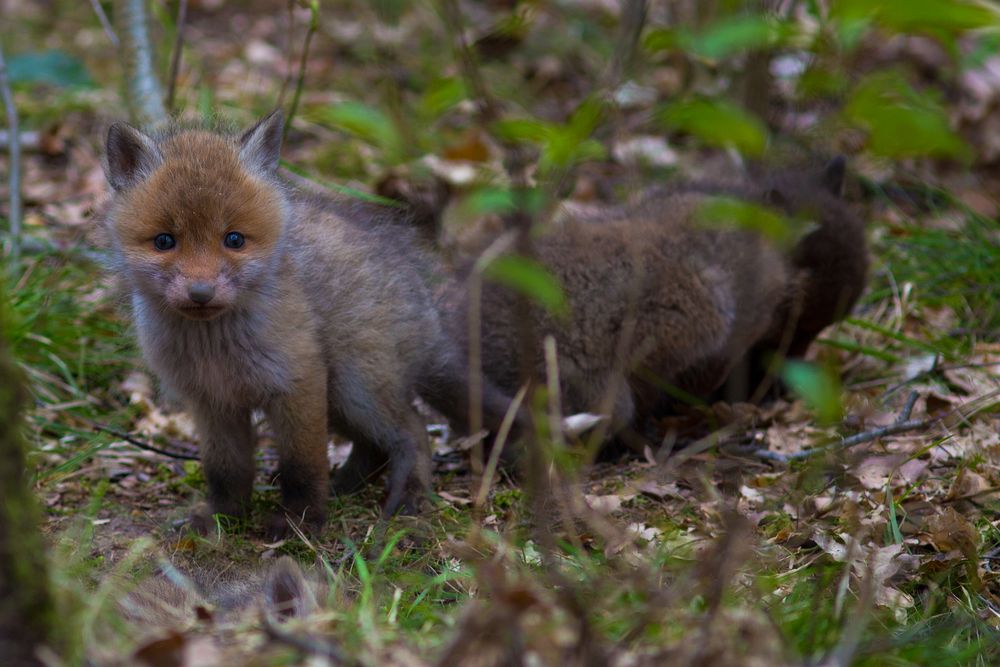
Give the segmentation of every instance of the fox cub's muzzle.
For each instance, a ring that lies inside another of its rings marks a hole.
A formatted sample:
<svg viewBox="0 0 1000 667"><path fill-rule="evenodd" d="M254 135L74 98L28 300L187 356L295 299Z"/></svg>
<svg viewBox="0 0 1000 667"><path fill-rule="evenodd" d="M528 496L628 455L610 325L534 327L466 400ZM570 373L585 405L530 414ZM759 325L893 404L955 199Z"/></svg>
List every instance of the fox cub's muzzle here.
<svg viewBox="0 0 1000 667"><path fill-rule="evenodd" d="M209 304L215 295L215 287L211 283L205 282L192 282L188 288L188 297L196 306L204 306Z"/></svg>

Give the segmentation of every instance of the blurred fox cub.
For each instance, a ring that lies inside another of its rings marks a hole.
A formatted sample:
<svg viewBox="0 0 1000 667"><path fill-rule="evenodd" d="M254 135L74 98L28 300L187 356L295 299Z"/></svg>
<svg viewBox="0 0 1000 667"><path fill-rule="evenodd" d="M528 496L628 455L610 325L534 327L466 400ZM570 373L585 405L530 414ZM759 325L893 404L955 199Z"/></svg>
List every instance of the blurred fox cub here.
<svg viewBox="0 0 1000 667"><path fill-rule="evenodd" d="M328 427L353 441L352 454L333 479L335 492L354 492L385 470L388 475L383 511L414 510L429 486L430 459L425 430L411 403L417 394L460 423L468 413L467 373L462 356L446 334L428 286L431 271L401 227L373 214L372 205L294 189L278 172L283 117L277 111L240 135L180 127L149 135L123 123L112 124L107 136L106 175L115 192L103 226L112 248L113 269L129 293L133 318L144 357L166 387L185 401L198 426L211 511L239 516L247 512L253 486L255 438L252 412L263 408L275 435L282 509L269 526L278 535L287 527L286 516L316 525L324 522L329 480L327 445ZM486 422L498 424L508 404L498 393L486 400Z"/></svg>
<svg viewBox="0 0 1000 667"><path fill-rule="evenodd" d="M320 610L330 589L318 578L304 572L297 562L288 556L282 556L266 568L247 568L231 562L201 564L196 568L179 569L170 563L162 564L156 573L136 581L131 578L119 582L126 591L116 602L119 612L139 634L157 634L166 630L187 631L211 611L210 618L214 623L235 626L241 621L252 622L254 617L263 614L275 622L292 618L303 619Z"/></svg>
<svg viewBox="0 0 1000 667"><path fill-rule="evenodd" d="M848 312L863 289L867 268L864 228L839 198L844 172L843 159L836 159L823 172L773 178L769 182L729 186L689 183L652 191L635 203L580 215L567 214L534 241L536 257L562 285L568 302L568 317L562 319L537 307L531 310L537 334L554 336L557 346L563 408L570 412L595 411L612 415L612 430L618 430L671 405L670 394L709 397L740 367L760 368L775 352L801 356L820 330ZM513 392L520 382L518 329L514 321L516 294L498 283L483 284L481 312L482 362L484 374L504 391ZM794 247L783 249L759 233L735 227L705 227L700 218L708 198L721 195L772 206L810 223ZM453 323L457 338L467 329L467 312L460 308ZM749 391L745 385L728 398L745 399ZM544 378L545 366L538 353L536 375Z"/></svg>

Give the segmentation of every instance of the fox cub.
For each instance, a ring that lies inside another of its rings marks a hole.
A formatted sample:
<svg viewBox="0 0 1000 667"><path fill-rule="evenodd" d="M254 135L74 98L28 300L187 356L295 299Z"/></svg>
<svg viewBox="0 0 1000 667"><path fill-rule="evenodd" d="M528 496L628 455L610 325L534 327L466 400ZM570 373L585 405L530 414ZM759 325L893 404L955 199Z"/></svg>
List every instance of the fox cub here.
<svg viewBox="0 0 1000 667"><path fill-rule="evenodd" d="M774 352L801 355L821 329L843 316L860 296L868 269L863 226L837 197L843 181L844 163L838 158L823 171L739 184L684 183L651 191L635 203L563 217L534 242L538 258L562 285L569 303L569 318L563 321L537 308L532 311L538 333L556 338L564 408L569 411L610 409L613 431L672 405L670 394L706 398L722 388L736 368L761 368ZM482 360L484 374L503 390L513 391L519 382L517 329L511 319L516 296L508 289L495 283L485 283L482 295ZM723 195L780 208L786 213L812 223L792 249L782 249L760 234L735 228L708 228L700 223L700 212L709 197ZM457 314L456 336L467 326L464 310Z"/></svg>
<svg viewBox="0 0 1000 667"><path fill-rule="evenodd" d="M663 387L686 382L689 390L714 390L732 367L773 325L770 314L776 312L791 279L778 249L757 234L747 231L701 229L695 222L704 193L678 191L662 197L655 207L638 207L629 215L600 221L569 219L553 226L534 241L536 257L563 286L570 314L565 320L534 307L532 311L536 333L555 337L564 409L571 412L596 411L611 413L613 430L620 430L659 406ZM519 383L518 331L513 320L516 294L502 285L486 282L482 292L482 364L484 375L505 391L513 391ZM540 353L536 355L538 377L545 377ZM466 326L466 315L459 311L457 332ZM677 224L665 224L661 217L666 210Z"/></svg>
<svg viewBox="0 0 1000 667"><path fill-rule="evenodd" d="M430 271L401 227L372 217L371 206L295 189L278 172L283 117L275 112L238 137L199 129L174 129L151 135L119 122L107 134L106 173L114 194L104 225L112 246L113 268L128 290L135 327L144 357L166 387L186 401L199 429L210 511L239 516L246 512L253 488L255 439L252 412L262 408L276 437L282 511L270 524L269 532L279 534L286 528L285 514L316 526L324 522L329 480L327 441L329 428L354 441L351 456L332 481L335 492L355 492L386 469L388 476L383 512L413 511L429 486L430 460L424 425L410 402L418 394L448 416L461 422L468 412L467 372L462 357L445 333L428 285ZM489 395L486 402L487 422L499 423L507 404L500 394Z"/></svg>

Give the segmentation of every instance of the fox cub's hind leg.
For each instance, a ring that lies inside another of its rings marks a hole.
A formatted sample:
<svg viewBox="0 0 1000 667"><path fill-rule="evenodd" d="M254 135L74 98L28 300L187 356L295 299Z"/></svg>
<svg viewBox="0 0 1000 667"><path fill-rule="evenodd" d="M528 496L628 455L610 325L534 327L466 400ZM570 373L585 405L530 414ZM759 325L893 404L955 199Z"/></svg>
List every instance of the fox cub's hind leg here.
<svg viewBox="0 0 1000 667"><path fill-rule="evenodd" d="M208 486L208 512L243 518L249 510L255 469L254 454L256 445L250 410L242 408L221 408L202 403L196 403L191 406L200 436L200 457ZM207 533L211 527L211 518L205 512L197 512L193 517L194 528L200 532Z"/></svg>
<svg viewBox="0 0 1000 667"><path fill-rule="evenodd" d="M282 511L269 522L268 531L271 537L279 537L288 529L287 520L302 521L313 527L320 527L325 523L327 502L329 491L329 465L327 455L327 415L325 370L317 365L307 376L298 380L290 393L273 399L266 409L267 416L275 433L279 459L278 475L282 497Z"/></svg>
<svg viewBox="0 0 1000 667"><path fill-rule="evenodd" d="M330 404L333 429L352 440L352 452L348 459L335 473L332 486L335 493L342 494L358 492L384 472L388 473L386 498L383 507L384 514L390 515L401 509L409 513L415 512L430 486L430 455L423 426L406 397L407 393L396 387L364 377L354 368L340 367L331 381Z"/></svg>

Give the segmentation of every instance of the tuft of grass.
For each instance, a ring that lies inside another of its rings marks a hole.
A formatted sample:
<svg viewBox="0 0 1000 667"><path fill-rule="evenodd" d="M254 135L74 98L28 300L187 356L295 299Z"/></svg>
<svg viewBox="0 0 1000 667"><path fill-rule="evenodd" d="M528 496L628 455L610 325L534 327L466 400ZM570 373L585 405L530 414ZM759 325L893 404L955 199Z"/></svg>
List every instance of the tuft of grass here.
<svg viewBox="0 0 1000 667"><path fill-rule="evenodd" d="M37 408L29 414L30 435L37 449L63 457L63 462L46 473L58 475L70 473L111 442L112 436L92 431L90 421L101 421L116 426L129 424L134 416L132 410L120 400L115 387L137 363L137 351L125 321L119 315L98 266L81 251L47 251L24 260L19 274L4 274L5 290L10 299L5 334L15 358L26 370Z"/></svg>
<svg viewBox="0 0 1000 667"><path fill-rule="evenodd" d="M952 331L935 332L941 340L931 340L932 345L976 338L996 339L1000 328L1000 243L1000 227L996 221L968 213L961 228L954 230L928 228L918 224L906 224L882 242L883 261L897 284L913 283L918 301L931 306L949 306L960 318L960 326ZM889 295L888 288L872 292L871 299L880 299Z"/></svg>

